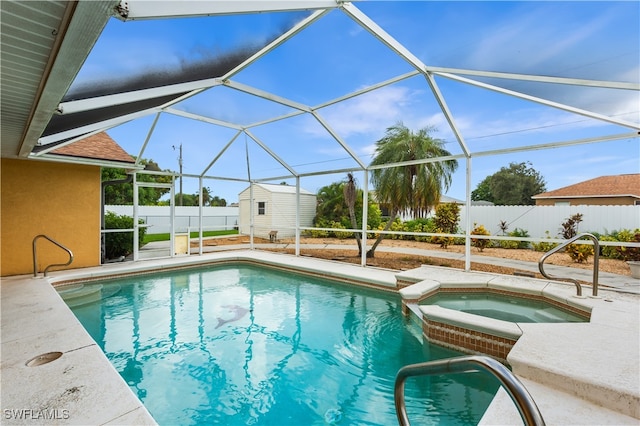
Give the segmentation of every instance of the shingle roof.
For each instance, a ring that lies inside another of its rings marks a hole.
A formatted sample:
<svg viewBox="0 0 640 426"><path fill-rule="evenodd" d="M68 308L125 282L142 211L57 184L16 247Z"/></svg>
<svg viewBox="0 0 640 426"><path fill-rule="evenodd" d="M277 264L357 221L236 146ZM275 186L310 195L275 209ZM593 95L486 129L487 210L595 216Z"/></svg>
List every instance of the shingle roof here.
<svg viewBox="0 0 640 426"><path fill-rule="evenodd" d="M70 144L51 151L52 154L95 159L115 161L135 164L135 159L131 156L110 137L105 132L101 132Z"/></svg>
<svg viewBox="0 0 640 426"><path fill-rule="evenodd" d="M560 188L556 190L538 194L532 197L533 199L554 198L585 197L613 197L630 196L640 198L640 174L623 174L625 175L604 176L592 179L572 185Z"/></svg>

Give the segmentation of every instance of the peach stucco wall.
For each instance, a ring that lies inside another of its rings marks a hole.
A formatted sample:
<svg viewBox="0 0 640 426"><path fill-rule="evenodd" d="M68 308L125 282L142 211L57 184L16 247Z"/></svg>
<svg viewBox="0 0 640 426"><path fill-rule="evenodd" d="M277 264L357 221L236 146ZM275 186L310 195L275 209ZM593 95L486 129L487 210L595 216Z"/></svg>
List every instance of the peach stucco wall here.
<svg viewBox="0 0 640 426"><path fill-rule="evenodd" d="M37 234L45 234L69 248L73 252L74 261L68 268L85 267L99 265L100 259L100 197L101 175L100 167L27 160L3 159L0 165L1 179L0 216L1 220L0 275L33 274L32 240ZM69 259L67 254L44 239L39 239L37 247L39 270L52 263L64 263Z"/></svg>

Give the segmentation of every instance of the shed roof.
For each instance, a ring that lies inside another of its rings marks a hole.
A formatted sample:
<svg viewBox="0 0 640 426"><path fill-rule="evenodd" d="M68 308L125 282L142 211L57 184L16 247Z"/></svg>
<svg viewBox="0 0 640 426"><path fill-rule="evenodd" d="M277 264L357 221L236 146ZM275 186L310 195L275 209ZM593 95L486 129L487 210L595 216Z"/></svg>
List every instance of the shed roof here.
<svg viewBox="0 0 640 426"><path fill-rule="evenodd" d="M104 131L75 142L71 144L62 146L52 151L52 154L77 157L121 162L135 164L135 159L130 155L107 134Z"/></svg>
<svg viewBox="0 0 640 426"><path fill-rule="evenodd" d="M603 176L536 195L531 198L535 199L556 198L576 198L605 197L619 197L628 196L640 198L640 174L622 174L624 175Z"/></svg>
<svg viewBox="0 0 640 426"><path fill-rule="evenodd" d="M294 186L288 185L272 184L258 183L253 186L257 186L267 191L273 193L296 194L296 187ZM300 195L316 195L306 189L300 188ZM247 187L246 189L241 192L241 194L247 192L251 187Z"/></svg>

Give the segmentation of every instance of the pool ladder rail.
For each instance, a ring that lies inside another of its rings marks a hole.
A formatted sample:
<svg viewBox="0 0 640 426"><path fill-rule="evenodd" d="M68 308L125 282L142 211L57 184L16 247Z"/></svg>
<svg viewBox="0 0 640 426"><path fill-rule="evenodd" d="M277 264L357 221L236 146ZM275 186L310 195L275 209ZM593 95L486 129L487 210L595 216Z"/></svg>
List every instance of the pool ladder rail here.
<svg viewBox="0 0 640 426"><path fill-rule="evenodd" d="M592 297L598 297L598 282L599 260L599 243L597 237L589 233L581 233L567 240L544 254L540 259L538 263L540 273L547 279L569 281L575 284L577 291L577 297L582 297L582 288L578 280L568 277L556 277L548 275L544 270L544 261L553 254L561 250L575 241L586 237L592 240L594 247L593 277L592 286Z"/></svg>
<svg viewBox="0 0 640 426"><path fill-rule="evenodd" d="M39 238L44 238L67 252L69 256L68 262L61 264L51 264L45 267L43 273L44 277L46 277L49 269L55 266L62 266L62 267L70 265L74 259L73 254L70 249L46 235L42 234L35 236L32 242L33 252L33 257L34 277L37 277L38 272L37 261L37 254L36 243Z"/></svg>
<svg viewBox="0 0 640 426"><path fill-rule="evenodd" d="M544 426L545 422L534 400L522 383L509 369L495 359L485 356L463 356L403 366L397 373L394 389L394 400L399 425L404 426L410 424L406 410L404 395L404 386L406 379L413 376L436 375L474 372L483 371L497 378L505 389L515 404L525 425L530 426Z"/></svg>

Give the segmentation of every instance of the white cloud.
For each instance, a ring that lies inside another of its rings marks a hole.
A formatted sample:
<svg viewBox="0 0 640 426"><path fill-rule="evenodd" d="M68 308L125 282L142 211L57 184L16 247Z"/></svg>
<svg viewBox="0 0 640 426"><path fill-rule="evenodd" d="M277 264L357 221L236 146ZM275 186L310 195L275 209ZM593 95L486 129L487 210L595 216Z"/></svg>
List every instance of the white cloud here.
<svg viewBox="0 0 640 426"><path fill-rule="evenodd" d="M411 103L412 92L409 88L401 86L388 86L326 108L318 112L336 132L343 138L347 138L353 135L381 135L387 127L404 118ZM318 135L318 128L314 126L304 129L308 133Z"/></svg>

